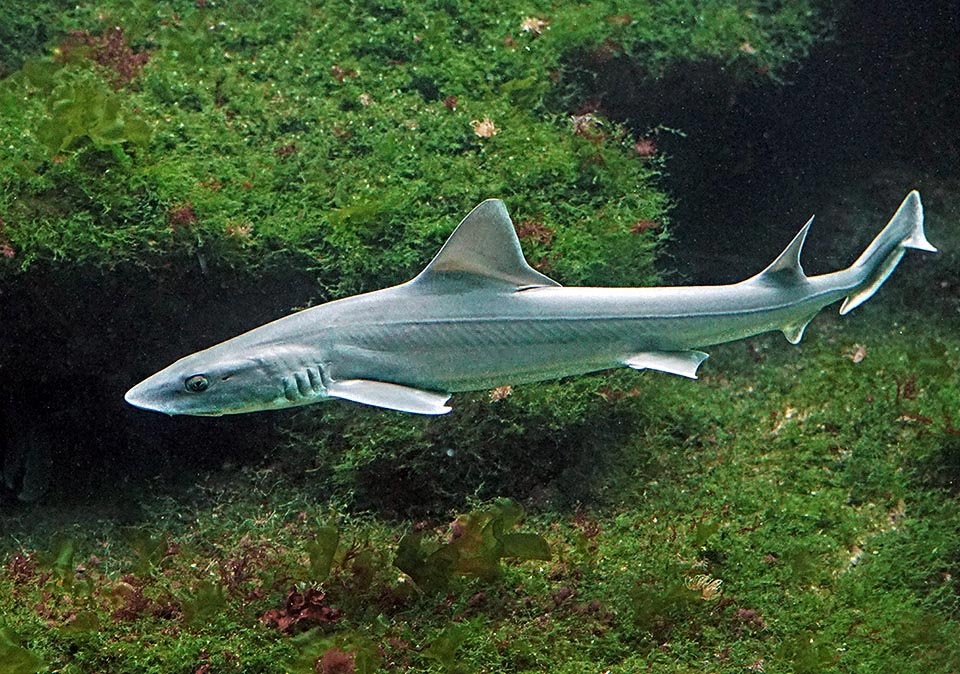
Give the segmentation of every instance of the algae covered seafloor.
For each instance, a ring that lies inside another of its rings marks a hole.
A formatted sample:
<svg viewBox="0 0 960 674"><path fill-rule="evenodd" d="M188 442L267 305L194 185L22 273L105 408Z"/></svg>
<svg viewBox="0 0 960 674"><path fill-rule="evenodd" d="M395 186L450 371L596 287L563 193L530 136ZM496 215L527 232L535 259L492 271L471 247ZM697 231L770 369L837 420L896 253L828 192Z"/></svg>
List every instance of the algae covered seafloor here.
<svg viewBox="0 0 960 674"><path fill-rule="evenodd" d="M123 390L171 359L299 307L407 279L427 261L459 218L483 197L505 198L531 263L568 284L650 284L716 249L663 249L673 234L690 244L683 194L665 193L698 159L675 163L663 148L691 146L731 155L724 184L754 179L753 127L743 147L715 147L701 137L716 119L689 117L675 129L663 102L674 94L740 115L745 101L787 85L810 50L833 33L831 8L814 2L500 3L495 11L471 2L14 2L0 10L0 464L0 674L68 673L631 672L955 672L960 670L960 457L957 182L928 163L830 167L831 196L801 207L821 209L804 262L832 269L856 255L911 186L922 191L937 257L910 253L876 297L842 320L827 309L795 348L776 333L713 349L698 382L627 371L456 396L452 415L429 420L341 403L227 419L171 419L123 407ZM789 238L761 234L713 275L758 271ZM923 154L950 163L952 130L940 125L941 144ZM655 115L644 108L643 91L660 91ZM922 57L907 51L890 62L911 63Z"/></svg>
<svg viewBox="0 0 960 674"><path fill-rule="evenodd" d="M257 467L225 468L200 478L188 489L139 495L135 510L39 507L4 513L4 565L1 571L3 671L150 672L281 672L418 671L455 672L877 672L956 672L960 640L957 561L960 557L956 409L960 347L955 331L931 329L919 314L906 311L895 324L882 304L844 321L822 317L797 349L776 335L716 349L699 383L631 372L569 384L591 418L628 425L631 433L613 441L603 429L559 451L563 460L517 447L513 457L435 453L417 458L428 469L465 471L491 461L510 462L508 478L555 474L527 497L528 516L518 524L519 505L501 500L474 502L460 517L387 520L338 505L320 466L305 455ZM480 403L486 416L503 421L527 404L524 388L501 401ZM369 423L393 422L385 412L358 411ZM379 467L380 489L390 491L391 467ZM428 435L441 420L416 424ZM577 497L582 505L562 505L564 494Z"/></svg>

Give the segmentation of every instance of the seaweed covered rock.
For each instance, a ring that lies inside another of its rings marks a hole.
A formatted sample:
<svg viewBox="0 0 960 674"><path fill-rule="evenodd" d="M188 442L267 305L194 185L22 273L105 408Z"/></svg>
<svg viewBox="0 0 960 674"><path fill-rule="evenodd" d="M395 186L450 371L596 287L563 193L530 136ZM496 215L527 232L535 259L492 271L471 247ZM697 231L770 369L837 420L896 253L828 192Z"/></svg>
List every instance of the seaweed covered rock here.
<svg viewBox="0 0 960 674"><path fill-rule="evenodd" d="M128 259L150 265L160 254L174 252L256 269L275 261L314 268L323 286L335 295L402 280L425 261L459 217L482 198L501 196L534 237L543 262L569 283L608 280L627 284L650 280L652 250L664 224L667 201L653 180L659 167L625 130L593 113L568 117L563 112L585 105L580 78L612 59L628 58L652 78L686 61L722 60L743 77L771 76L805 49L824 22L805 2L768 11L767 6L703 9L699 4L639 7L633 14L617 14L610 3L596 2L529 16L531 8L511 2L492 11L467 1L432 4L326 2L316 6L291 3L178 6L152 3L147 13L121 2L61 15L60 37L0 86L0 171L5 275L40 261L88 262L106 267Z"/></svg>

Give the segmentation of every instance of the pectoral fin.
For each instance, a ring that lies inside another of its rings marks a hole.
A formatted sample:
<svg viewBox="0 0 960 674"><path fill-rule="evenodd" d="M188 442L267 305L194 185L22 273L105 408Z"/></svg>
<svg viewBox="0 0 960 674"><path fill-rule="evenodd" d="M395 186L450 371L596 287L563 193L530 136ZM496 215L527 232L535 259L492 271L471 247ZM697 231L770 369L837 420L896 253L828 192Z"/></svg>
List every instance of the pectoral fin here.
<svg viewBox="0 0 960 674"><path fill-rule="evenodd" d="M709 355L703 352L690 350L690 351L656 352L646 352L635 354L625 360L624 364L634 369L652 369L686 377L693 379L697 378L697 370L699 366Z"/></svg>
<svg viewBox="0 0 960 674"><path fill-rule="evenodd" d="M448 413L452 408L445 404L451 398L449 394L423 390L391 383L369 380L353 379L333 382L327 389L327 395L367 405L411 413L429 415L440 415Z"/></svg>

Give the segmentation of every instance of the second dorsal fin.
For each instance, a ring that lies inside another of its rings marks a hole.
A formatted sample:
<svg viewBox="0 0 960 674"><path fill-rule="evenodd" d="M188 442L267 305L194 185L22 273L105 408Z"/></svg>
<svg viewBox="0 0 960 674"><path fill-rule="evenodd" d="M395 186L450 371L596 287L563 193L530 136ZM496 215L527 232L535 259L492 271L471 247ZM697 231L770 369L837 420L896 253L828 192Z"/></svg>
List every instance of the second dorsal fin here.
<svg viewBox="0 0 960 674"><path fill-rule="evenodd" d="M506 283L519 287L542 286L559 286L556 282L530 267L523 256L518 237L503 202L497 199L491 199L483 202L473 209L457 227L434 258L413 282L426 282L434 280L443 274L463 274Z"/></svg>
<svg viewBox="0 0 960 674"><path fill-rule="evenodd" d="M761 272L748 280L752 282L758 281L785 284L797 283L806 279L800 260L801 251L806 237L813 220L812 216L794 238L775 260Z"/></svg>

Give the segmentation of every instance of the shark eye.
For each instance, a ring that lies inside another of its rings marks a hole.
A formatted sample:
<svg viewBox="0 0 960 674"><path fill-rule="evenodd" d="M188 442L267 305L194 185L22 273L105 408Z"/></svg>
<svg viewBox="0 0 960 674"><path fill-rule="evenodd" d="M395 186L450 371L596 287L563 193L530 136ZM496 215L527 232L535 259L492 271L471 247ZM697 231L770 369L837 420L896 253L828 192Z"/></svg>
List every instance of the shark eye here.
<svg viewBox="0 0 960 674"><path fill-rule="evenodd" d="M207 377L198 374L190 377L185 380L184 385L187 390L191 392L198 393L204 391L208 388L209 384Z"/></svg>

